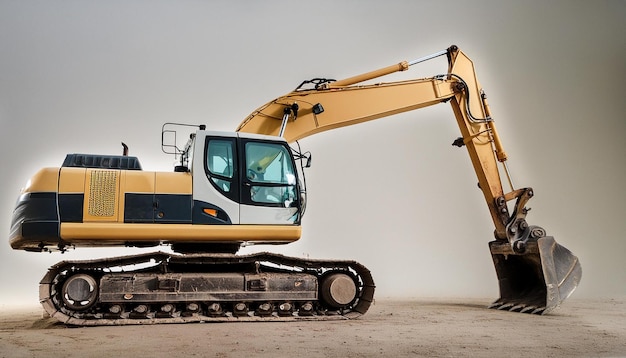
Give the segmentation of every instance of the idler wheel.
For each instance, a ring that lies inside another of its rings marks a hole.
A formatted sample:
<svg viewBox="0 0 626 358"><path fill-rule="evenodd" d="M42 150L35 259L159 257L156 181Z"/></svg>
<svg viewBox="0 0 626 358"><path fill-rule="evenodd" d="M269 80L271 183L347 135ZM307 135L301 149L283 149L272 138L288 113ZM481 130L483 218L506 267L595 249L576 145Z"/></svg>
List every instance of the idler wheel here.
<svg viewBox="0 0 626 358"><path fill-rule="evenodd" d="M68 278L63 285L61 294L64 305L70 309L79 311L88 309L94 305L97 301L98 291L98 285L96 280L92 276L85 274L77 274Z"/></svg>
<svg viewBox="0 0 626 358"><path fill-rule="evenodd" d="M356 298L357 288L355 281L351 276L343 273L333 273L324 278L321 285L321 295L324 303L334 308L343 308L350 304Z"/></svg>

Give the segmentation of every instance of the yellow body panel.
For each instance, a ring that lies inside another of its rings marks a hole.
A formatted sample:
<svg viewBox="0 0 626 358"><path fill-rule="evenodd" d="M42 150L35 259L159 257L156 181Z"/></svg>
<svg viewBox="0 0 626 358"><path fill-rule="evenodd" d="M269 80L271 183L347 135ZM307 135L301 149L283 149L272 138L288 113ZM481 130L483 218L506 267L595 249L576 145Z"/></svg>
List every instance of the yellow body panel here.
<svg viewBox="0 0 626 358"><path fill-rule="evenodd" d="M84 193L85 187L85 178L86 168L81 168L65 167L60 169L58 192L61 194L68 193Z"/></svg>
<svg viewBox="0 0 626 358"><path fill-rule="evenodd" d="M27 182L26 186L22 189L22 193L41 192L56 192L58 188L58 182L59 168L44 168L40 170Z"/></svg>
<svg viewBox="0 0 626 358"><path fill-rule="evenodd" d="M141 171L129 170L127 171L122 171L121 176L121 191L124 193L128 192L133 193L155 193L155 172L147 172Z"/></svg>
<svg viewBox="0 0 626 358"><path fill-rule="evenodd" d="M277 243L288 243L298 240L301 235L301 226L247 225L203 225L181 224L141 224L119 223L61 223L61 237L66 241L77 246L93 244L122 244L127 241L139 242L144 241L148 242L159 241L166 242L170 241L189 242L201 242L212 241L219 242L230 241Z"/></svg>
<svg viewBox="0 0 626 358"><path fill-rule="evenodd" d="M192 194L192 177L191 173L183 172L156 172L156 193L163 194Z"/></svg>

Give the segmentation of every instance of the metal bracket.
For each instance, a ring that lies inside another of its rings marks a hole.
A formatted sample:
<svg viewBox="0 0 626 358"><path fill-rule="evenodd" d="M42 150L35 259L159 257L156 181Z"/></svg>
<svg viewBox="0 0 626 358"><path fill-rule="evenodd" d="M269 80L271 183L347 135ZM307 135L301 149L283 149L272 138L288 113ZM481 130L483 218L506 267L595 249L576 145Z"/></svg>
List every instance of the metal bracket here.
<svg viewBox="0 0 626 358"><path fill-rule="evenodd" d="M522 255L526 250L528 241L533 240L535 241L540 238L545 236L546 234L545 230L538 226L529 226L526 220L526 216L530 208L526 208L526 204L534 194L532 188L518 189L521 192L517 199L513 212L506 227L506 235L513 251Z"/></svg>

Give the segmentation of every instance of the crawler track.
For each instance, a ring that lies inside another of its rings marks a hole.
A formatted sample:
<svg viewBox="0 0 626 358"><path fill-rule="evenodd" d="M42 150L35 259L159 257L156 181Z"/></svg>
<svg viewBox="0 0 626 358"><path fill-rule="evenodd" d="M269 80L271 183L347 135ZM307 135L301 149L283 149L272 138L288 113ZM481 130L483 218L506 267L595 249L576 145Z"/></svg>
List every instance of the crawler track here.
<svg viewBox="0 0 626 358"><path fill-rule="evenodd" d="M365 313L372 302L375 286L369 270L355 261L315 260L290 257L269 253L245 255L208 254L179 255L160 252L84 261L62 261L51 267L40 283L40 302L50 316L66 324L81 326L177 323L221 321L276 321L354 319Z"/></svg>

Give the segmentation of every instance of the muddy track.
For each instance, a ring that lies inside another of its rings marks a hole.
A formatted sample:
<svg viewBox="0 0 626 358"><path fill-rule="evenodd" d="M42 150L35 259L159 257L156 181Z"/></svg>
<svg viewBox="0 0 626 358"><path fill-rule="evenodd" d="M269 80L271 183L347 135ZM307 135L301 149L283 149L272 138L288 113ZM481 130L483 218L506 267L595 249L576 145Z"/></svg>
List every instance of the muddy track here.
<svg viewBox="0 0 626 358"><path fill-rule="evenodd" d="M62 261L51 267L40 283L40 301L48 315L66 324L78 326L123 325L224 321L277 321L354 319L364 314L372 303L375 286L369 270L355 261L302 259L269 253L260 253L247 255L207 254L180 255L157 252L153 253L83 261Z"/></svg>

